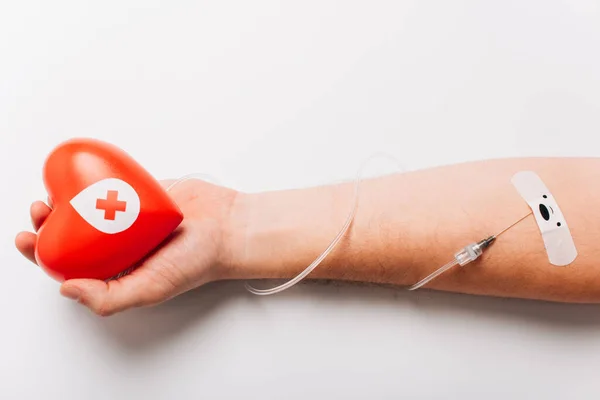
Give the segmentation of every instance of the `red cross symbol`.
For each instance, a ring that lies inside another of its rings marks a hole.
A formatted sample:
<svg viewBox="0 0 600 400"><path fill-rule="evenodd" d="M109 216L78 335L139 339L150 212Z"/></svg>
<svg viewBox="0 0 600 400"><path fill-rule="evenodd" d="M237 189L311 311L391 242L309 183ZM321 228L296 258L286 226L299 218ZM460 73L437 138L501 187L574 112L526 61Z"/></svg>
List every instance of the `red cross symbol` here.
<svg viewBox="0 0 600 400"><path fill-rule="evenodd" d="M105 211L104 215L104 219L109 220L115 220L116 212L119 211L123 212L126 211L126 201L118 201L118 191L112 190L107 191L107 199L97 199L96 205L96 209Z"/></svg>

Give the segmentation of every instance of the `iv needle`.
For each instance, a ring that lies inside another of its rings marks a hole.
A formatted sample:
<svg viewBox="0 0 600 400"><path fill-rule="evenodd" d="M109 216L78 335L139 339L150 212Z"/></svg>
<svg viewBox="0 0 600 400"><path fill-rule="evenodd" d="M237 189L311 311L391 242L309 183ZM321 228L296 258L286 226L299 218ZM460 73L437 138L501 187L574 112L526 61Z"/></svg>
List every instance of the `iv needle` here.
<svg viewBox="0 0 600 400"><path fill-rule="evenodd" d="M461 266L465 265L478 258L488 246L489 246L495 241L497 237L501 235L519 223L529 216L533 214L531 210L530 212L513 223L495 235L489 237L477 243L474 243L464 248L461 253L456 254L453 260L438 269L420 281L408 288L411 291L420 288L443 273L455 266L460 264Z"/></svg>
<svg viewBox="0 0 600 400"><path fill-rule="evenodd" d="M530 211L530 212L501 231L492 237L496 238L504 233L522 221L529 216L532 215L532 211Z"/></svg>

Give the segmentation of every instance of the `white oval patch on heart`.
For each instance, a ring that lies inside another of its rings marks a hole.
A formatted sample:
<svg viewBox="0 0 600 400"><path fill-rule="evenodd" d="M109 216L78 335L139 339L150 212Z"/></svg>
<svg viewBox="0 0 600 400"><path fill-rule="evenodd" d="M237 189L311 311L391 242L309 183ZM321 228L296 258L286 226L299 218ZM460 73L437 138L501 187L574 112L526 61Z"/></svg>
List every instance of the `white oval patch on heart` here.
<svg viewBox="0 0 600 400"><path fill-rule="evenodd" d="M140 212L140 199L137 193L131 185L119 179L113 178L109 178L97 182L84 189L73 198L70 202L72 206L81 217L94 228L106 234L115 234L126 230L134 224L138 217Z"/></svg>

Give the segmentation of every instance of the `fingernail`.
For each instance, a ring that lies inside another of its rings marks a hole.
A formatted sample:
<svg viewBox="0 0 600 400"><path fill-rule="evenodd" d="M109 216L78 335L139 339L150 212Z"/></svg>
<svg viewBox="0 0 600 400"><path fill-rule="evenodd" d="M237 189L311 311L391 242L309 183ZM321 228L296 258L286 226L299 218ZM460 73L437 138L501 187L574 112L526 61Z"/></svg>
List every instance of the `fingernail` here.
<svg viewBox="0 0 600 400"><path fill-rule="evenodd" d="M73 300L79 300L81 293L81 292L78 288L74 287L68 287L70 288L63 289L62 294L66 297Z"/></svg>

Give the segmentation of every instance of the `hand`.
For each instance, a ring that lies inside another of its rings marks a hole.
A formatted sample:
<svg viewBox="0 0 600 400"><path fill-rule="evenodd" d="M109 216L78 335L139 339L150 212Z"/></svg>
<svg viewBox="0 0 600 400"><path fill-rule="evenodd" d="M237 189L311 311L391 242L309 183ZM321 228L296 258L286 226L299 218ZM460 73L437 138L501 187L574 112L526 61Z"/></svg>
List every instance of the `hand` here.
<svg viewBox="0 0 600 400"><path fill-rule="evenodd" d="M169 192L184 214L184 221L169 240L144 260L129 274L114 280L107 281L84 279L74 279L63 282L60 291L63 296L73 299L86 306L98 315L107 316L133 307L150 306L163 302L187 291L219 278L222 267L227 263L228 253L226 246L229 234L227 230L230 212L238 193L232 190L217 186L198 180L187 180L173 187ZM36 234L32 232L21 232L16 236L15 243L18 250L31 262L36 263L34 255L36 239ZM52 209L42 201L37 201L32 204L30 212L33 228L36 233ZM165 188L174 181L161 181Z"/></svg>

